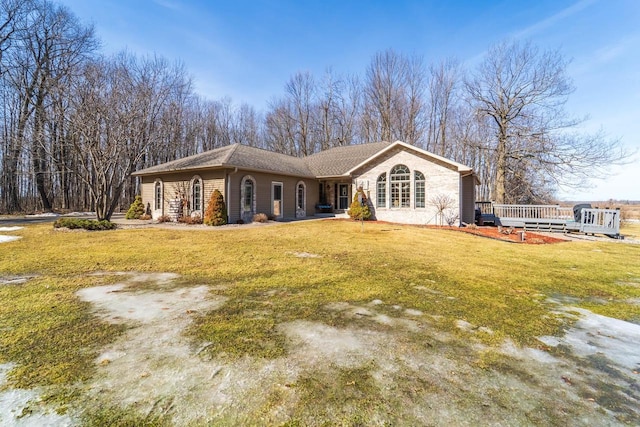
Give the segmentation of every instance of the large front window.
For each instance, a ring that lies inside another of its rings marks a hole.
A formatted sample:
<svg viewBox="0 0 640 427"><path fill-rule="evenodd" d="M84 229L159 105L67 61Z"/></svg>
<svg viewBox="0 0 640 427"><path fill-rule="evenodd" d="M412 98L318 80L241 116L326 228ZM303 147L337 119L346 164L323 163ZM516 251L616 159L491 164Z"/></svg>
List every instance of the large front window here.
<svg viewBox="0 0 640 427"><path fill-rule="evenodd" d="M396 165L391 171L390 175L391 207L408 208L410 207L410 170L404 165Z"/></svg>
<svg viewBox="0 0 640 427"><path fill-rule="evenodd" d="M376 207L382 208L386 207L386 183L387 185L386 173L384 173L379 176L377 180L376 195Z"/></svg>

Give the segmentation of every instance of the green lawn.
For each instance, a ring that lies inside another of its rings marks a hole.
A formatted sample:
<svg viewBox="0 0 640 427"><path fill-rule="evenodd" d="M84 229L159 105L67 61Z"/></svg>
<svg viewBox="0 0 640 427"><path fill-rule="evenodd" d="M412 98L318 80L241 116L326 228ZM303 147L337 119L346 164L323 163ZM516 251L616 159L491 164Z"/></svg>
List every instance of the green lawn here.
<svg viewBox="0 0 640 427"><path fill-rule="evenodd" d="M224 229L123 229L101 232L58 232L49 225L33 225L13 234L24 236L21 240L0 245L0 276L34 276L24 284L0 285L0 363L15 362L17 367L10 374L11 384L18 387L52 386L50 399L60 405L73 404L79 385L95 374L94 359L104 345L117 339L127 328L105 323L93 315L89 304L81 302L74 294L78 289L117 280L117 277L89 275L96 272L174 272L182 276L174 286L210 285L212 294L229 298L223 307L196 318L188 333L195 342L213 342L207 351L232 361L247 357L273 359L287 355L288 348L277 325L297 320L319 322L337 328L358 325L358 320L327 309L327 305L339 302L361 307L376 299L385 302L378 310L392 317L394 305L424 312L439 331L462 337L465 333L455 325L461 320L493 332L475 334L473 339L484 346L497 347L507 338L521 346L540 347L536 337L561 333L571 320L559 314L548 298L573 298L574 305L624 320L640 321L640 246L613 242L571 242L543 245L525 245L495 241L459 232L398 225L341 221L310 221L296 223ZM305 390L301 402L312 401L323 393L318 377L301 378L298 385ZM373 387L367 373L348 371L331 380L350 384L352 374L368 380L361 383L365 394ZM406 339L417 344L429 338L416 331ZM631 226L622 234L639 235L638 226ZM309 253L315 257L298 257L295 253Z"/></svg>

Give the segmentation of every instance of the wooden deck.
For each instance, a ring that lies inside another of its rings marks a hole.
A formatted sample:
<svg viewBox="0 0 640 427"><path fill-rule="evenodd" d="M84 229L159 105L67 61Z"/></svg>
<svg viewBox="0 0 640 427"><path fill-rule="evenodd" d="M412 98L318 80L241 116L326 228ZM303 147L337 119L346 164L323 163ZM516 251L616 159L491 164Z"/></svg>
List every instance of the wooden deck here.
<svg viewBox="0 0 640 427"><path fill-rule="evenodd" d="M526 230L566 232L579 232L593 234L604 234L611 237L620 238L620 211L616 209L605 209L593 208L589 205L577 205L572 208L562 207L558 205L516 205L496 204L489 202L476 202L476 207L480 214L481 222L490 222L496 225L522 228Z"/></svg>

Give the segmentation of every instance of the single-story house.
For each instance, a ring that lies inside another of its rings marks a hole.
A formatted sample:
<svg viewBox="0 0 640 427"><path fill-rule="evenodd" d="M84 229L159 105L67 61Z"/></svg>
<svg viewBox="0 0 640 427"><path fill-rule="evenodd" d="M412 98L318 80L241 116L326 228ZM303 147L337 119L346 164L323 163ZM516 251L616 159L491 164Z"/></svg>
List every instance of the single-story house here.
<svg viewBox="0 0 640 427"><path fill-rule="evenodd" d="M133 173L141 179L141 193L144 204L150 209L153 218L180 212L189 215L202 215L212 192L217 189L223 194L228 212L228 222L233 223L240 221L250 222L256 213L264 213L277 219L305 218L321 212L331 212L337 215L346 214L352 201L359 192L364 195L375 219L399 223L418 224L474 223L476 176L471 168L400 141L371 143L336 147L305 157L295 157L249 146L234 144L144 169Z"/></svg>

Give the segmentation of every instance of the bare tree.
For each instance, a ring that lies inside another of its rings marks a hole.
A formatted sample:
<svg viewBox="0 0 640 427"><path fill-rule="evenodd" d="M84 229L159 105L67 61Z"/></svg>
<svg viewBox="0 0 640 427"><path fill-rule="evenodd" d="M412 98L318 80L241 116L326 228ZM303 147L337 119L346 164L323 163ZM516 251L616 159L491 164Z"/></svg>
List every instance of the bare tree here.
<svg viewBox="0 0 640 427"><path fill-rule="evenodd" d="M572 83L566 73L567 62L558 51L540 51L529 43L512 42L495 45L489 49L485 58L476 71L465 83L465 87L476 108L477 113L490 118L495 136L495 144L491 147L495 152L495 182L492 191L494 200L499 203L518 201L522 194L535 195L536 189L530 188L524 192L522 188L509 187L510 183L521 185L548 182L540 178L541 173L567 184L578 184L585 179L601 173L606 166L622 160L625 154L617 141L608 140L601 134L584 136L570 130L582 121L569 118L564 109L567 98L573 90ZM524 170L529 172L528 176L522 177Z"/></svg>
<svg viewBox="0 0 640 427"><path fill-rule="evenodd" d="M406 57L392 50L388 50L375 55L367 69L364 87L364 101L362 119L362 127L363 139L368 142L384 140L391 141L398 139L414 145L422 145L425 127L424 104L425 71L421 58L417 57Z"/></svg>
<svg viewBox="0 0 640 427"><path fill-rule="evenodd" d="M75 113L71 119L71 126L74 134L73 147L81 158L81 178L86 182L91 194L98 219L110 219L119 202L122 191L135 167L153 144L159 142L158 125L163 112L170 105L176 94L185 91L190 85L182 67L169 65L165 60L156 57L139 60L130 55L121 54L110 60L100 59L87 65L82 78L75 87L73 103Z"/></svg>
<svg viewBox="0 0 640 427"><path fill-rule="evenodd" d="M451 131L453 115L456 107L456 101L458 101L457 92L461 82L461 69L459 63L455 60L451 58L429 67L429 79L428 92L429 96L428 109L429 113L428 130L426 141L426 149L442 156L449 156L453 143L450 144L449 137Z"/></svg>

